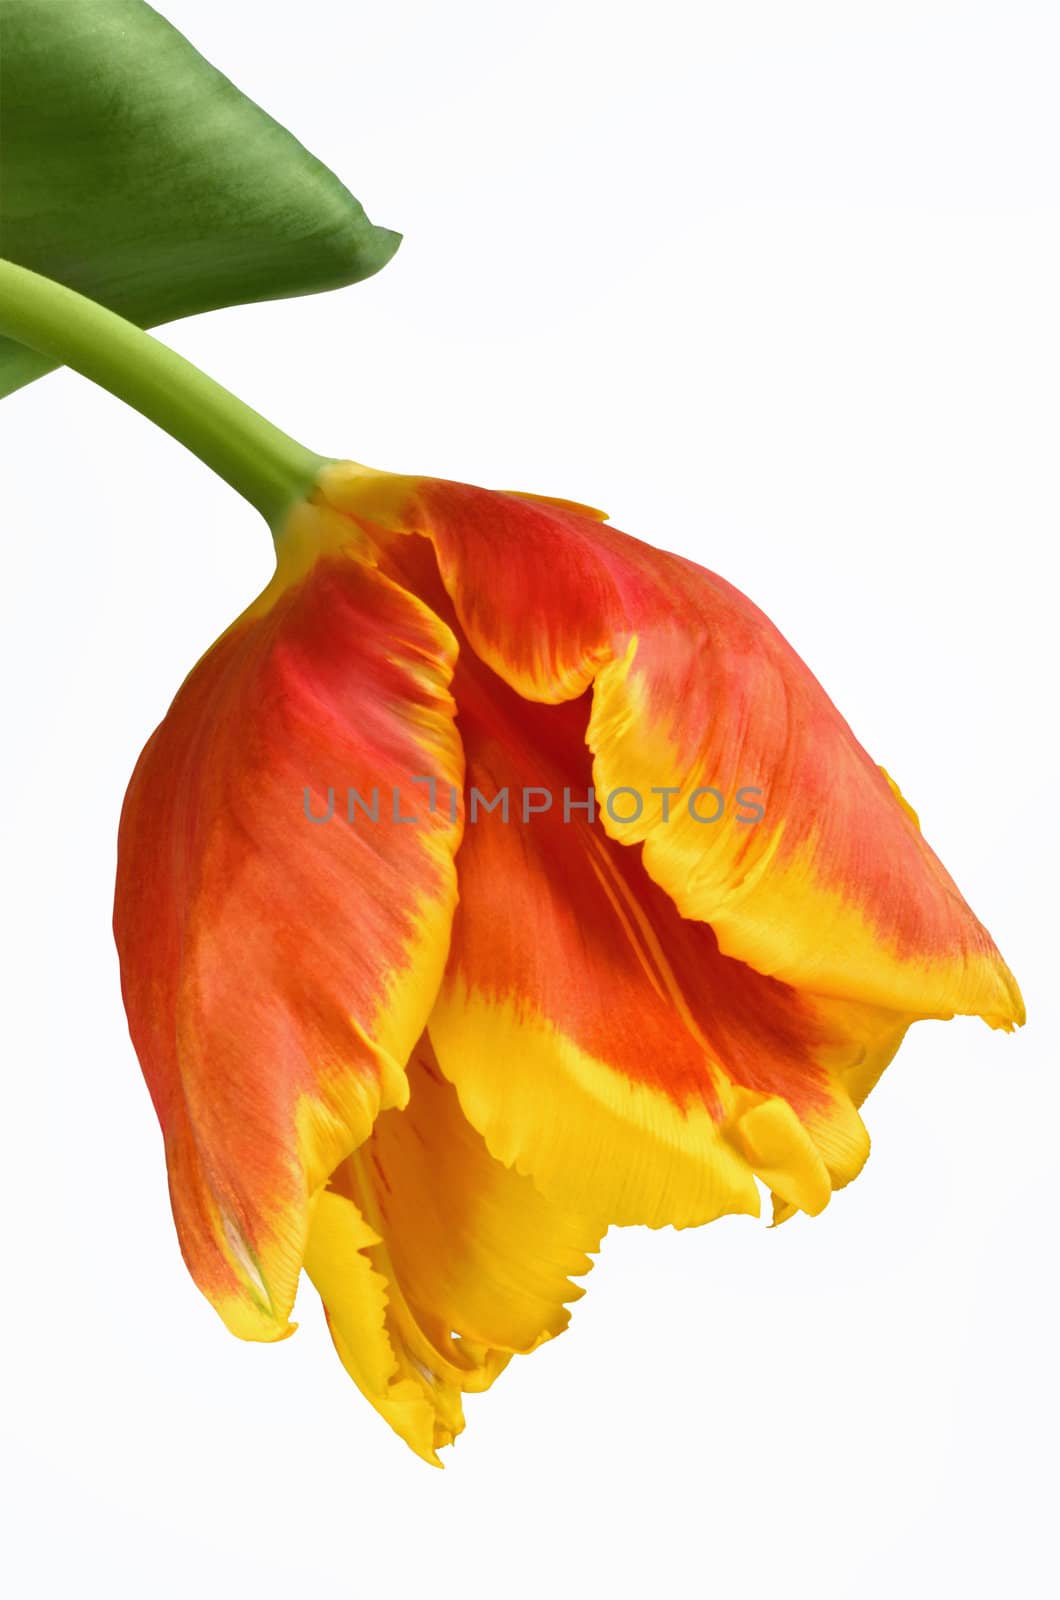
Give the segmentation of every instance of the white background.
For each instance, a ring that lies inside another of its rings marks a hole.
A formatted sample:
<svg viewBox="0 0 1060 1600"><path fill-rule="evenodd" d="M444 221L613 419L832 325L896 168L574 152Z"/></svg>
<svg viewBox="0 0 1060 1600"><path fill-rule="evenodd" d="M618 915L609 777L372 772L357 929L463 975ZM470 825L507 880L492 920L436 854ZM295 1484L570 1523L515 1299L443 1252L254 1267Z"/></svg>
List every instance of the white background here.
<svg viewBox="0 0 1060 1600"><path fill-rule="evenodd" d="M313 448L391 467L575 497L608 508L617 524L717 568L761 603L812 665L875 756L898 777L935 845L1024 983L1032 1025L1012 1039L972 1021L919 1025L867 1107L875 1149L865 1174L820 1217L777 1230L734 1218L695 1233L612 1233L569 1332L468 1403L469 1428L438 1474L414 1459L348 1383L309 1292L295 1339L270 1348L233 1341L185 1276L169 1217L159 1135L125 1030L109 928L116 818L134 758L192 662L268 577L271 545L257 518L178 446L68 372L3 402L4 966L3 1323L4 1567L17 1595L457 1595L703 1594L748 1599L1052 1594L1057 1407L1054 1213L1057 1130L1055 673L1060 240L1057 16L1051 4L851 0L472 3L162 0L162 10L213 60L342 175L376 218L406 233L398 258L375 280L332 296L217 313L163 335Z"/></svg>

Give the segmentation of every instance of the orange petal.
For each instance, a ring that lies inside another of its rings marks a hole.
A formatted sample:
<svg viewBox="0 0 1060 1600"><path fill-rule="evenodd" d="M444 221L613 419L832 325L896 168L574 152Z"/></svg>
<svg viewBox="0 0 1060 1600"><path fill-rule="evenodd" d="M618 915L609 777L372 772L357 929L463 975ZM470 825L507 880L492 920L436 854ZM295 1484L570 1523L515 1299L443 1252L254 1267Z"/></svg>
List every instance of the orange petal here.
<svg viewBox="0 0 1060 1600"><path fill-rule="evenodd" d="M600 513L573 503L485 490L439 480L407 478L373 471L350 463L338 463L323 473L319 488L330 504L378 534L383 531L420 533L432 539L441 575L472 649L526 699L552 703L575 697L590 684L598 667L612 657L615 637L626 625L619 587L583 530L599 530ZM404 563L405 557L396 550L393 559Z"/></svg>
<svg viewBox="0 0 1060 1600"><path fill-rule="evenodd" d="M199 1285L235 1333L262 1340L284 1336L301 1266L313 1193L370 1131L378 1111L406 1100L405 1061L423 1027L444 963L455 896L454 854L461 828L413 777L461 786L462 764L448 689L455 644L445 625L373 567L336 547L312 562L313 541L326 544L309 508L293 532L275 583L197 664L141 756L127 794L120 830L115 929L131 1033L164 1131L174 1212L184 1256ZM377 823L357 808L347 821L347 788L381 790ZM395 822L390 785L400 787L398 814L416 822Z"/></svg>
<svg viewBox="0 0 1060 1600"><path fill-rule="evenodd" d="M589 738L599 788L673 786L669 818L663 821L661 796L631 825L606 823L627 845L643 841L646 869L671 893L682 915L710 921L724 951L805 990L904 1012L909 1018L978 1014L993 1026L1009 1028L1025 1019L1018 988L995 945L920 832L916 817L885 773L874 764L811 673L761 612L731 586L687 561L637 548L645 572L635 636L596 679Z"/></svg>
<svg viewBox="0 0 1060 1600"><path fill-rule="evenodd" d="M583 1294L569 1279L588 1271L604 1227L553 1206L525 1179L496 1162L461 1113L454 1089L441 1078L429 1044L424 1039L409 1064L410 1101L406 1109L381 1115L369 1140L339 1166L315 1215L305 1264L323 1298L339 1356L364 1393L411 1447L428 1460L463 1428L462 1393L486 1388L514 1352L528 1351L562 1331L570 1317L566 1304ZM365 1296L381 1297L377 1312L365 1313Z"/></svg>
<svg viewBox="0 0 1060 1600"><path fill-rule="evenodd" d="M475 652L526 699L550 702L569 700L594 683L594 709L588 732L600 795L633 788L644 802L640 817L623 823L604 812L605 827L625 844L644 843L644 864L686 917L710 923L724 952L803 989L922 1017L971 1013L1006 1029L1024 1018L1019 991L995 946L920 833L915 815L863 749L812 674L764 615L724 579L600 524L595 513L564 504L433 480L390 479L345 464L325 476L324 491L345 512L429 536L459 620Z"/></svg>
<svg viewBox="0 0 1060 1600"><path fill-rule="evenodd" d="M840 1018L790 987L722 954L709 926L681 918L669 897L646 873L637 853L614 842L582 807L591 776L585 738L588 698L554 707L528 704L462 649L453 683L467 765L467 825L459 859L461 891L449 964L428 1028L442 1069L457 1087L462 1107L497 1159L528 1175L554 1203L623 1223L691 1225L731 1211L758 1214L757 1174L787 1202L812 1213L859 1170L869 1145L845 1077L893 1053L907 1019L854 1006ZM552 808L525 817L518 796L531 785L553 794ZM479 807L476 791L493 803L508 790L509 810Z"/></svg>

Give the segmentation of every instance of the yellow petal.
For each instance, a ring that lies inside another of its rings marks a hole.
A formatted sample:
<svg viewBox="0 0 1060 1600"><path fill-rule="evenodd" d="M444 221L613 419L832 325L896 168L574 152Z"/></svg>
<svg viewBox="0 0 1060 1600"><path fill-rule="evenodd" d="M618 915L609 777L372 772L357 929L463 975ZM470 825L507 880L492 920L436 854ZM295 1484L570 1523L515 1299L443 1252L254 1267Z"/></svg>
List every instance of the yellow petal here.
<svg viewBox="0 0 1060 1600"><path fill-rule="evenodd" d="M408 1359L401 1361L388 1329L388 1295L386 1279L374 1268L367 1252L380 1242L350 1199L325 1191L315 1201L304 1259L305 1270L323 1299L332 1336L339 1358L357 1386L415 1453L434 1465L441 1465L435 1451L446 1430L438 1421L438 1409L418 1376L410 1373Z"/></svg>
<svg viewBox="0 0 1060 1600"><path fill-rule="evenodd" d="M463 1429L462 1394L487 1388L514 1352L529 1351L563 1330L570 1316L566 1305L584 1292L569 1280L588 1271L604 1226L550 1204L527 1179L497 1162L463 1116L454 1089L441 1078L429 1044L423 1041L408 1066L410 1097L406 1110L383 1113L367 1143L340 1165L315 1209L305 1267L323 1298L339 1356L361 1390L416 1452L428 1460Z"/></svg>

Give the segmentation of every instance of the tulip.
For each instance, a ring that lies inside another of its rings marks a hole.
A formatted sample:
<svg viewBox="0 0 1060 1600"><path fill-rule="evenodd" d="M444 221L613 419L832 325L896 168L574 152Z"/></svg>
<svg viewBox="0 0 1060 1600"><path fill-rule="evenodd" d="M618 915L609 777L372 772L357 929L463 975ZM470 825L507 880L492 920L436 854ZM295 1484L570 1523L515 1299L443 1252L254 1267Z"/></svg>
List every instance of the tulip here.
<svg viewBox="0 0 1060 1600"><path fill-rule="evenodd" d="M176 1231L192 1277L235 1335L265 1342L286 1337L303 1269L321 1295L339 1358L363 1393L415 1452L432 1463L463 1426L462 1395L487 1388L510 1358L558 1335L608 1225L696 1226L728 1213L759 1214L759 1182L772 1191L774 1220L817 1212L863 1168L870 1142L858 1111L914 1020L969 1014L1007 1031L1025 1018L1016 981L921 833L915 813L859 744L812 674L763 614L722 578L611 528L597 511L569 502L388 473L313 456L155 341L67 290L0 263L0 327L104 384L168 428L263 511L276 535L275 577L194 668L136 764L121 817L114 924L130 1032L162 1126Z"/></svg>
<svg viewBox="0 0 1060 1600"><path fill-rule="evenodd" d="M254 1340L284 1337L302 1268L321 1292L338 1355L364 1393L416 1452L428 1460L462 1428L461 1396L563 1328L579 1276L609 1223L689 1226L760 1208L757 1178L772 1188L776 1216L818 1212L864 1165L869 1139L857 1110L914 1019L971 1013L1005 1029L1023 1018L1017 986L887 776L873 764L806 667L762 614L720 577L605 526L597 513L572 504L341 465L331 465L278 534L274 580L194 669L136 766L120 826L115 925L130 1030L163 1126L177 1228L191 1273L233 1332ZM757 794L758 821L681 802L705 790ZM546 796L501 815L500 792ZM588 790L624 799L590 809ZM465 796L486 800L472 822Z"/></svg>

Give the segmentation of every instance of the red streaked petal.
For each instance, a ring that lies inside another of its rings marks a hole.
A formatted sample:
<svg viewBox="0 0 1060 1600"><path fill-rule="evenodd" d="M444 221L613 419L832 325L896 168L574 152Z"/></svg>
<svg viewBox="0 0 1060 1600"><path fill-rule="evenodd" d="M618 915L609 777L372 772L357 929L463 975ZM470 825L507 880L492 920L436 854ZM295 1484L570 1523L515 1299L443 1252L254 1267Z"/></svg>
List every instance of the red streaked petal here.
<svg viewBox="0 0 1060 1600"><path fill-rule="evenodd" d="M637 574L638 616L635 638L597 676L589 735L599 787L669 785L680 790L664 823L658 801L630 826L608 824L626 844L644 843L644 864L685 915L711 922L723 950L802 989L925 1017L976 1013L996 1027L1024 1020L1018 988L990 938L923 837L914 814L885 773L869 757L812 674L764 615L725 581L678 557L621 546L623 558ZM688 805L697 788L720 794L726 812L714 823L715 797ZM741 795L762 809L760 820L747 822Z"/></svg>
<svg viewBox="0 0 1060 1600"><path fill-rule="evenodd" d="M422 1030L444 963L455 896L454 854L461 831L413 775L461 786L462 762L448 689L454 652L452 634L419 602L350 552L303 562L294 539L295 571L269 589L198 663L140 758L127 793L120 831L115 927L129 1027L164 1130L175 1219L188 1268L234 1332L257 1339L284 1335L304 1252L311 1196L341 1159L366 1137L379 1110L406 1099L405 1061ZM345 821L346 787L381 790L379 822ZM416 825L393 821L391 784L401 788L399 815L416 815ZM330 821L311 822L303 806L324 817L331 788L337 797Z"/></svg>
<svg viewBox="0 0 1060 1600"><path fill-rule="evenodd" d="M695 564L638 542L569 505L434 480L372 478L370 495L359 469L340 465L324 478L324 492L346 513L429 536L459 621L476 653L526 699L558 703L594 684L594 709L588 732L601 794L629 786L645 799L639 820L604 823L623 844L643 844L647 870L673 897L682 915L711 924L723 951L799 988L919 1017L978 1013L994 1026L1010 1027L1025 1015L1017 986L991 940L922 836L913 813L858 742L816 679L765 616L730 584ZM718 802L694 796L706 788L718 791L727 810L716 824L708 821ZM746 823L741 790L762 810L762 821Z"/></svg>
<svg viewBox="0 0 1060 1600"><path fill-rule="evenodd" d="M585 739L588 699L551 707L523 702L473 656L462 650L453 684L467 765L468 818L459 860L461 892L447 971L428 1028L440 1065L457 1088L464 1111L498 1159L524 1173L555 1203L617 1222L691 1225L731 1211L758 1213L757 1174L791 1204L815 1212L860 1168L869 1146L844 1076L897 1042L905 1019L855 1008L843 1019L824 1013L813 999L722 954L709 926L682 918L639 860L562 797L583 801L591 778ZM531 784L556 797L551 808L526 819L516 798ZM475 791L491 801L508 789L509 813L479 807Z"/></svg>
<svg viewBox="0 0 1060 1600"><path fill-rule="evenodd" d="M599 513L570 502L484 490L440 480L408 478L374 472L351 463L338 463L321 476L321 492L329 503L378 535L383 530L421 533L432 540L441 575L472 649L526 699L556 702L577 696L590 684L598 666L612 657L614 635L624 627L623 601L616 582L580 530L598 526Z"/></svg>

